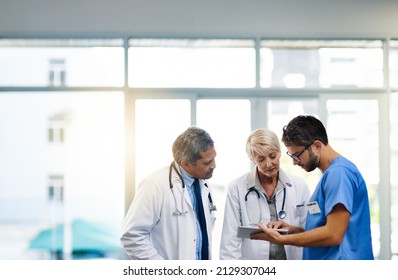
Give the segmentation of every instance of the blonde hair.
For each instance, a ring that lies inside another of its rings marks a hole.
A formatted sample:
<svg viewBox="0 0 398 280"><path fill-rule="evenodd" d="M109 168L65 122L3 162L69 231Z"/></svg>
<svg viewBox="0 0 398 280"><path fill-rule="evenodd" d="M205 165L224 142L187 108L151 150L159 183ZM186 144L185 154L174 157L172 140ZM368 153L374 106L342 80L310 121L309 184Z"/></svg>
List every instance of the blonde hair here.
<svg viewBox="0 0 398 280"><path fill-rule="evenodd" d="M280 152L280 145L279 140L276 134L272 131L268 129L264 128L260 128L255 130L251 133L247 139L246 146L246 150L247 154L252 161L255 155L262 155L267 152L275 151Z"/></svg>

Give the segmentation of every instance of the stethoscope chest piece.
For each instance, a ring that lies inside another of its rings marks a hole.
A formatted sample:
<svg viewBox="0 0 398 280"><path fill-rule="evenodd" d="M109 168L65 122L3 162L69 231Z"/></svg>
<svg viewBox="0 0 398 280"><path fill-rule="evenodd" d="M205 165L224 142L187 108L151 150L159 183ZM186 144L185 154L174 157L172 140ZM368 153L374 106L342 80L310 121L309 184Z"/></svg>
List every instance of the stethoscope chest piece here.
<svg viewBox="0 0 398 280"><path fill-rule="evenodd" d="M285 210L281 210L278 212L278 216L280 219L284 219L286 216L286 211Z"/></svg>

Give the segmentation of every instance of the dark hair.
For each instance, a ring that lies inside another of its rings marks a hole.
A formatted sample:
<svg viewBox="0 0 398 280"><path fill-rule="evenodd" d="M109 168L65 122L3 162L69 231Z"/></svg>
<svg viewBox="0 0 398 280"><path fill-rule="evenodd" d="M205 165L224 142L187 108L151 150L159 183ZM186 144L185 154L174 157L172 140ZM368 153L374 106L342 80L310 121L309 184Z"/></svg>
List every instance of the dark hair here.
<svg viewBox="0 0 398 280"><path fill-rule="evenodd" d="M202 158L201 152L203 152L214 146L214 142L208 133L204 130L200 128L196 127L190 127L177 137L172 146L172 151L174 159L179 165L183 159L188 160L191 164L195 164L197 160Z"/></svg>
<svg viewBox="0 0 398 280"><path fill-rule="evenodd" d="M314 117L310 115L300 115L291 120L283 129L283 134L281 140L286 146L306 146L311 144L316 140L321 141L324 145L328 145L328 138L326 130L324 126L321 121Z"/></svg>

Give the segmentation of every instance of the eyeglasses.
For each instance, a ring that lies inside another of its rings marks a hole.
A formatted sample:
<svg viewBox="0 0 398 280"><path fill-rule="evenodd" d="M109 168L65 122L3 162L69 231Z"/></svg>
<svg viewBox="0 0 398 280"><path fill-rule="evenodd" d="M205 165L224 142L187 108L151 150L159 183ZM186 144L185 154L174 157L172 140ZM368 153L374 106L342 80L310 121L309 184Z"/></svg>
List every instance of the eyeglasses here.
<svg viewBox="0 0 398 280"><path fill-rule="evenodd" d="M312 143L306 146L305 147L302 151L297 153L291 154L287 151L286 154L292 158L293 160L299 162L300 160L300 156L315 142L310 142Z"/></svg>

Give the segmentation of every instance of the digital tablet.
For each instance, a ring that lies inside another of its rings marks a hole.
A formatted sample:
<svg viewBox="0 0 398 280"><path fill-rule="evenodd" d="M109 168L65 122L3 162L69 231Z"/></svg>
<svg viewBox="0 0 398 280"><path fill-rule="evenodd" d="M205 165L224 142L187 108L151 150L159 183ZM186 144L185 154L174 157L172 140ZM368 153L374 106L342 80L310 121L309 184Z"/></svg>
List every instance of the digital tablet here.
<svg viewBox="0 0 398 280"><path fill-rule="evenodd" d="M239 226L237 236L240 238L250 238L250 235L253 233L263 232L262 231L261 229L257 227L243 226Z"/></svg>
<svg viewBox="0 0 398 280"><path fill-rule="evenodd" d="M251 233L255 233L262 232L262 230L261 229L257 227L243 226L239 226L237 236L240 238L250 238ZM281 228L275 229L273 229L277 231L281 234L288 234L288 229Z"/></svg>

